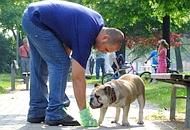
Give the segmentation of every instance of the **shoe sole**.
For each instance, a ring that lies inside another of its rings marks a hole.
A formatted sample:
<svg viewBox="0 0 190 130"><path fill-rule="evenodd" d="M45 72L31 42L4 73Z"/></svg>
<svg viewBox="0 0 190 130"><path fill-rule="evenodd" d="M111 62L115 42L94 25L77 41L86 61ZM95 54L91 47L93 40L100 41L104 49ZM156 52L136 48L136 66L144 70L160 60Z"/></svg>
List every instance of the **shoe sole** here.
<svg viewBox="0 0 190 130"><path fill-rule="evenodd" d="M39 118L27 118L27 122L34 123L40 123L44 122L45 118L46 117L43 117Z"/></svg>
<svg viewBox="0 0 190 130"><path fill-rule="evenodd" d="M65 126L80 126L79 122L76 121L70 122L56 121L45 121L45 125L46 124L50 126L56 126L60 125Z"/></svg>

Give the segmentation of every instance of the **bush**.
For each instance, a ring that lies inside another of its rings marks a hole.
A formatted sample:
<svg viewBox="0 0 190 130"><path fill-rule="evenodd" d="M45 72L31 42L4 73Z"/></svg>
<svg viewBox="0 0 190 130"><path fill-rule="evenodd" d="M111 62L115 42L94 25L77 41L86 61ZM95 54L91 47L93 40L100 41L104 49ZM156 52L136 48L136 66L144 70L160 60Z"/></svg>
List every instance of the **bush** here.
<svg viewBox="0 0 190 130"><path fill-rule="evenodd" d="M14 45L9 41L12 41L6 38L5 37L4 35L0 33L0 73L5 72L10 72L10 65L12 60L16 58L14 58L15 56L15 49Z"/></svg>

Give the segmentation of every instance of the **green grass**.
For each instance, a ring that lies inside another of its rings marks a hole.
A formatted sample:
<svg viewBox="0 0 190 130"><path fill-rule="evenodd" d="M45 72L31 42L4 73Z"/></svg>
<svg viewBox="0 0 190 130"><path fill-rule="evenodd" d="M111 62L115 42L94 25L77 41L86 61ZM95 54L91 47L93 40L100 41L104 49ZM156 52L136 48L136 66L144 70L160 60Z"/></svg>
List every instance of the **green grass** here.
<svg viewBox="0 0 190 130"><path fill-rule="evenodd" d="M101 84L101 77L100 79L96 79L96 77L94 76L87 76L86 80L87 78L87 84L93 84L97 83Z"/></svg>
<svg viewBox="0 0 190 130"><path fill-rule="evenodd" d="M170 108L170 100L171 96L172 84L160 82L155 82L157 83L146 84L146 90L145 88L146 96L146 100L149 102L156 104L158 104L160 108L168 108L166 109ZM176 108L177 112L181 112L183 113L185 112L185 108L186 100L182 99L177 99L176 104ZM182 88L177 88L177 96L186 96L186 89Z"/></svg>
<svg viewBox="0 0 190 130"><path fill-rule="evenodd" d="M10 78L10 74L0 74L0 94L8 92L7 91L7 87L8 89L11 85Z"/></svg>

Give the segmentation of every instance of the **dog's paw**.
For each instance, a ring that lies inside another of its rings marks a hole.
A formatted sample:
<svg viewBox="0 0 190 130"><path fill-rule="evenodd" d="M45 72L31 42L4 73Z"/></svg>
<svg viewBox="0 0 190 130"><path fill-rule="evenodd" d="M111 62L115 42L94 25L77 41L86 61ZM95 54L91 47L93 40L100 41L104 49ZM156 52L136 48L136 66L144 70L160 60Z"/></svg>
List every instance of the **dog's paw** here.
<svg viewBox="0 0 190 130"><path fill-rule="evenodd" d="M129 127L130 126L129 122L122 122L122 126L125 126Z"/></svg>
<svg viewBox="0 0 190 130"><path fill-rule="evenodd" d="M142 125L145 123L142 121L138 121L137 124Z"/></svg>

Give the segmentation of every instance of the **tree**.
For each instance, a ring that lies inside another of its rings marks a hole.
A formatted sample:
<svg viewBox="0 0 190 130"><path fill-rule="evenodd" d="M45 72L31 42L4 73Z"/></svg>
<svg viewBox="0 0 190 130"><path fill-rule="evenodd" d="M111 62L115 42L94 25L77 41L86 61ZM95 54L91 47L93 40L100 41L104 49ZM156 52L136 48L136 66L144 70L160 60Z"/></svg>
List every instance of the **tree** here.
<svg viewBox="0 0 190 130"><path fill-rule="evenodd" d="M1 60L0 65L0 72L9 72L10 70L10 66L11 62L14 58L15 51L12 50L14 50L14 46L13 48L10 41L11 41L10 39L6 39L4 35L0 33L0 62Z"/></svg>
<svg viewBox="0 0 190 130"><path fill-rule="evenodd" d="M141 0L107 0L92 0L94 1L88 0L83 0L83 3L89 6L90 7L95 9L102 14L105 19L106 23L107 26L111 26L116 27L121 29L125 32L127 36L131 37L138 36L145 37L143 36L150 37L151 37L151 28L155 27L163 29L162 34L163 34L163 38L167 40L168 43L170 43L170 37L169 39L170 31L171 30L178 33L179 33L178 30L183 31L182 26L188 26L188 22L190 21L190 15L189 17L190 9L190 1L184 0L147 0L149 1Z"/></svg>
<svg viewBox="0 0 190 130"><path fill-rule="evenodd" d="M22 30L21 27L21 22L22 14L25 8L28 3L26 0L24 1L17 0L11 1L13 0L3 0L3 1L1 0L0 5L0 26L3 30L3 32L6 32L11 31L13 35L15 40L16 40L16 33L17 29L18 31Z"/></svg>

